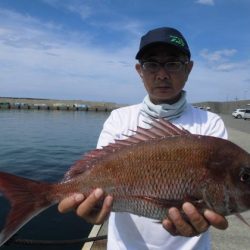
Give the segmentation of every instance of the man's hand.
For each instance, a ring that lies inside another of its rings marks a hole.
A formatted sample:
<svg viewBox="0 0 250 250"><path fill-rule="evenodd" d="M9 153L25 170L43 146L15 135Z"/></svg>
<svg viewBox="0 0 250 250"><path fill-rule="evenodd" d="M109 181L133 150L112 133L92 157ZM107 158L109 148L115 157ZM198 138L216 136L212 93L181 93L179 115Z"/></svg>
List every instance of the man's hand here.
<svg viewBox="0 0 250 250"><path fill-rule="evenodd" d="M99 188L97 188L85 199L84 195L79 193L74 194L71 196L64 199L59 203L58 208L59 212L64 213L68 212L74 209L75 209L77 215L85 220L90 223L95 224L102 224L107 218L111 210L113 198L110 196L105 197L103 204L101 209L99 210L96 209L96 205L103 199L103 194L104 196L103 190Z"/></svg>
<svg viewBox="0 0 250 250"><path fill-rule="evenodd" d="M222 216L210 210L205 210L204 215L200 214L194 206L190 203L187 202L183 204L182 208L189 221L188 223L182 216L177 208L169 208L168 218L163 220L163 226L171 235L176 236L178 235L188 237L196 236L206 231L209 227L211 225L218 229L225 230L228 226L228 221Z"/></svg>

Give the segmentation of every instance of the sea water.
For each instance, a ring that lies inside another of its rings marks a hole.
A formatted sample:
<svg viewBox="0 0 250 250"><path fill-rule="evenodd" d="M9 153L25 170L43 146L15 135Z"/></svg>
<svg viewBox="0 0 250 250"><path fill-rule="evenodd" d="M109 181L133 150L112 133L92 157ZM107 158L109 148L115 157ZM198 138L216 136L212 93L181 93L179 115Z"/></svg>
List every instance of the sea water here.
<svg viewBox="0 0 250 250"><path fill-rule="evenodd" d="M83 154L95 148L98 137L103 125L109 114L104 112L65 111L25 110L0 110L0 170L36 180L50 182L54 182L59 181L70 166L76 161L81 158ZM20 238L46 240L60 240L83 238L87 236L92 226L76 216L73 212L63 215L57 212L57 207L53 206L36 217L22 228L17 234L16 238ZM20 246L16 245L10 246L5 246L1 248L10 250L23 249L81 249L81 244L69 246ZM0 195L0 227L3 227L5 217L9 208L8 202Z"/></svg>

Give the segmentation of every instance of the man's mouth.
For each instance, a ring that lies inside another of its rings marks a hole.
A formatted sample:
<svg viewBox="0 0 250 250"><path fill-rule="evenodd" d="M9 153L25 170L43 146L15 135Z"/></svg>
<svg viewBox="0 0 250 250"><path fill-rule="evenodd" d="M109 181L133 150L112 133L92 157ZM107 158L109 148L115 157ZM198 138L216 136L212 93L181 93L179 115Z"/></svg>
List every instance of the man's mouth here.
<svg viewBox="0 0 250 250"><path fill-rule="evenodd" d="M156 82L155 85L156 88L168 89L171 88L171 84L166 82Z"/></svg>
<svg viewBox="0 0 250 250"><path fill-rule="evenodd" d="M169 85L166 85L162 86L156 86L157 89L170 89L172 87Z"/></svg>

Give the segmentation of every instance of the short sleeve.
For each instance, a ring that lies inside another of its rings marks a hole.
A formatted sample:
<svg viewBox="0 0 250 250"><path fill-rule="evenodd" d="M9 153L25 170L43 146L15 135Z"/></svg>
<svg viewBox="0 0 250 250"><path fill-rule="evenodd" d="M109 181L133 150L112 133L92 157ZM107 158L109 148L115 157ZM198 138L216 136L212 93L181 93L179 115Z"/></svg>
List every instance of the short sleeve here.
<svg viewBox="0 0 250 250"><path fill-rule="evenodd" d="M115 139L117 139L118 129L120 125L120 121L118 115L117 117L116 111L112 111L110 115L104 124L97 143L97 148L102 148L102 147L107 145L110 143L114 142Z"/></svg>

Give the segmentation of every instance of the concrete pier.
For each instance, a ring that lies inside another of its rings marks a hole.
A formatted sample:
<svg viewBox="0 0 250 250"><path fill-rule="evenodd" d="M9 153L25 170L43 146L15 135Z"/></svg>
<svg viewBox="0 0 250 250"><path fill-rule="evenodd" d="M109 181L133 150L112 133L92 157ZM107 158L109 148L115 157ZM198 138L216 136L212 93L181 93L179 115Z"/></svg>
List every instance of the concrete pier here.
<svg viewBox="0 0 250 250"><path fill-rule="evenodd" d="M211 228L212 244L212 250L249 250L250 228L241 221L235 216L229 216L228 219L229 223L229 227L224 231L218 230L214 228ZM250 121L245 121L241 119L235 119L230 116L223 115L222 117L228 129L229 139L250 153ZM245 220L250 224L250 211L249 211L242 214Z"/></svg>

